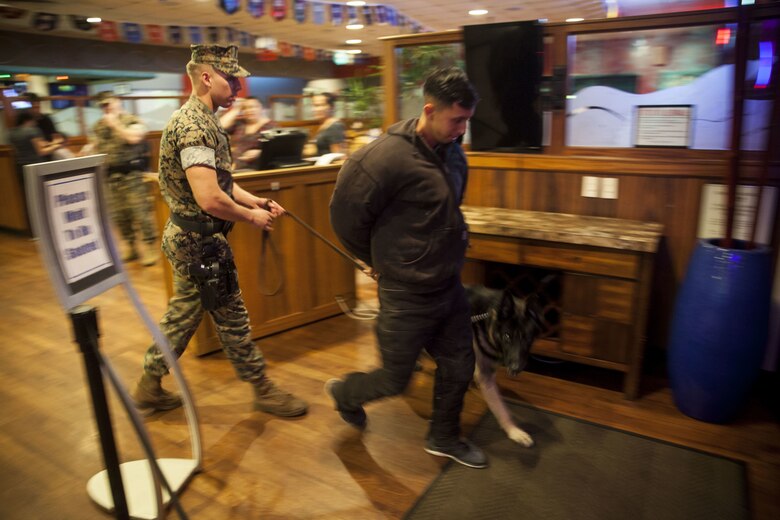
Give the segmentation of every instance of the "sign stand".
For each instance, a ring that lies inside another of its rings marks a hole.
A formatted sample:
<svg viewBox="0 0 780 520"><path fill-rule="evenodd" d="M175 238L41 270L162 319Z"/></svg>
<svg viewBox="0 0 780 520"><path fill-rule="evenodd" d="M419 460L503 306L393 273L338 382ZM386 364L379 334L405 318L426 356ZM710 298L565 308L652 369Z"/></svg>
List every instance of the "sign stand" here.
<svg viewBox="0 0 780 520"><path fill-rule="evenodd" d="M148 314L127 276L110 232L102 188L104 184L104 154L24 166L25 182L32 227L51 280L61 304L71 317L75 337L83 355L106 469L93 476L87 483L87 492L92 500L121 519L163 519L167 505L173 504L181 518L187 519L177 496L189 480L202 467L202 449L197 417L191 394L165 337ZM190 432L192 459L157 458L147 430L126 389L110 362L99 350L96 309L83 303L117 285L122 285L160 350L181 392L184 410ZM120 464L116 448L104 385L104 378L108 378L127 412L147 458Z"/></svg>

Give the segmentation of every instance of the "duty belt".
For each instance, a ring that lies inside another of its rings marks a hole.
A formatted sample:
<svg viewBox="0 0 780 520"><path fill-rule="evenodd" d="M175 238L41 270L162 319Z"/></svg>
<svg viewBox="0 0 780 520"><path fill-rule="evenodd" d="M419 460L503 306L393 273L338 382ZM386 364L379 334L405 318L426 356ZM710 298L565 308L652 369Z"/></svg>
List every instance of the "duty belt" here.
<svg viewBox="0 0 780 520"><path fill-rule="evenodd" d="M182 216L175 213L170 213L170 220L175 224L184 230L198 233L205 236L209 236L219 233L227 234L233 227L233 222L216 219L208 222L200 221L187 217Z"/></svg>

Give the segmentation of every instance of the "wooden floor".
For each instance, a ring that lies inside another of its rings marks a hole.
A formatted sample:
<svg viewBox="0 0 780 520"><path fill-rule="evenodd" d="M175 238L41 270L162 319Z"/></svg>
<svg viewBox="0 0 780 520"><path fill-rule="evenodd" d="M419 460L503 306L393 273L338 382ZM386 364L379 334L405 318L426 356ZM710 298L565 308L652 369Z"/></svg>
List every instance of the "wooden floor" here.
<svg viewBox="0 0 780 520"><path fill-rule="evenodd" d="M368 405L370 428L362 436L341 422L321 388L327 379L350 371L368 369L376 365L372 323L341 316L264 339L259 342L269 364L269 374L279 384L310 401L307 417L285 420L251 410L251 387L239 381L221 353L199 358L186 353L181 363L199 412L204 452L203 472L195 476L180 499L190 519L399 519L438 473L444 461L423 453L422 444L430 411L432 365L425 360L423 372L417 374L405 396ZM111 517L94 505L84 490L89 478L104 468L79 349L73 341L69 320L60 308L40 262L34 241L0 232L0 332L3 338L0 368L0 516L4 520L100 519ZM548 369L558 371L556 377L526 371L516 381L501 377L506 393L535 406L746 461L753 519L780 519L780 424L758 394L738 421L730 425L714 425L687 418L675 409L661 369L644 375L641 398L632 402L623 400L614 376L573 365ZM102 348L128 387L138 378L149 336L122 290L115 289L93 300L99 314ZM159 457L190 457L188 429L182 411L177 410L146 420ZM161 267L130 266L131 279L152 316L159 318L165 306ZM141 459L144 455L115 396L110 399L121 461ZM467 433L486 409L477 391L469 391L462 423ZM173 509L166 518L179 518Z"/></svg>

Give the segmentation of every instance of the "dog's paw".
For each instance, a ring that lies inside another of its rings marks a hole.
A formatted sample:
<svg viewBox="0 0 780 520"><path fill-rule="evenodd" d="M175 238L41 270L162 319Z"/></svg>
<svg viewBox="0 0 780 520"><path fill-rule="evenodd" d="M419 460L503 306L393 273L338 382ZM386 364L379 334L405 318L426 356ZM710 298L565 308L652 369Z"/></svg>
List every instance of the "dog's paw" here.
<svg viewBox="0 0 780 520"><path fill-rule="evenodd" d="M513 441L525 447L532 447L534 444L534 442L530 435L521 429L519 428L514 428L507 432L508 437Z"/></svg>

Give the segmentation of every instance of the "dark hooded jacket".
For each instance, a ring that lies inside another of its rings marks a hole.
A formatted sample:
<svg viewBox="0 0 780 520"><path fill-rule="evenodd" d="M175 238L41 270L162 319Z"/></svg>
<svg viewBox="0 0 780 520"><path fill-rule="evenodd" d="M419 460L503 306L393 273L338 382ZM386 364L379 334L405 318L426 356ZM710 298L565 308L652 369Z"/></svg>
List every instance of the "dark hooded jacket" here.
<svg viewBox="0 0 780 520"><path fill-rule="evenodd" d="M437 146L434 152L416 132L417 118L393 124L381 137L352 154L340 170L330 205L331 226L347 250L370 266L384 279L393 280L423 291L445 286L460 275L468 239L467 227L460 209L467 178L466 158L459 144L453 143Z"/></svg>

